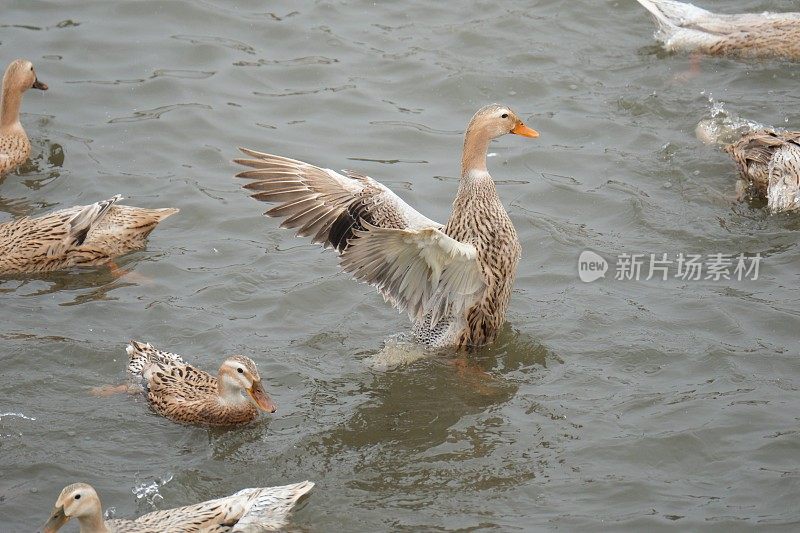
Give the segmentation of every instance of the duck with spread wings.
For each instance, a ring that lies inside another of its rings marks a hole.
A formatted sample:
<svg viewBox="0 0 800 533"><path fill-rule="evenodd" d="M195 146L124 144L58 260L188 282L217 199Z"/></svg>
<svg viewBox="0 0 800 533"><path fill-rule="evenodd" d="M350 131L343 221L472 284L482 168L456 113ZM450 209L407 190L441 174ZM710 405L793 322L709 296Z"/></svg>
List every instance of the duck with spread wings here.
<svg viewBox="0 0 800 533"><path fill-rule="evenodd" d="M504 322L521 249L517 233L500 199L486 165L487 151L490 141L508 133L537 138L539 133L529 127L507 106L492 104L482 108L473 116L466 130L461 165L460 184L447 225L440 224L419 213L389 189L370 177L353 172L340 173L296 160L246 149L241 149L249 158L235 161L252 169L241 172L236 176L252 180L244 186L259 200L279 204L266 212L268 216L284 218L281 227L298 229L296 233L339 253L341 268L358 280L374 285L387 301L410 316L416 340L431 348L452 347L459 349L480 346L493 341Z"/></svg>

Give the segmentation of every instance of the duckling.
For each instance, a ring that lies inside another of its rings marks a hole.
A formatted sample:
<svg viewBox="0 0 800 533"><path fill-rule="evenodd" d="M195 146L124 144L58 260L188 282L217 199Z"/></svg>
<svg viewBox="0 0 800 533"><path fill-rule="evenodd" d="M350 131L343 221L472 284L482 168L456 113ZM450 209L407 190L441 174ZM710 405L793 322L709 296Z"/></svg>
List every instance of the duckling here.
<svg viewBox="0 0 800 533"><path fill-rule="evenodd" d="M149 344L131 340L125 350L130 358L127 370L131 377L142 379L150 407L159 414L176 422L212 426L228 426L245 424L257 418L259 409L273 414L277 408L265 391L255 363L248 357L241 355L231 356L223 362L216 377L187 364L180 355L159 350Z"/></svg>
<svg viewBox="0 0 800 533"><path fill-rule="evenodd" d="M113 258L144 247L146 239L160 221L180 210L174 208L148 209L116 204L123 196L116 195L110 199L83 206L77 206L57 211L35 218L26 217L0 224L0 275L4 275L49 272L77 266L91 266L109 263Z"/></svg>
<svg viewBox="0 0 800 533"><path fill-rule="evenodd" d="M663 45L667 51L698 52L713 55L727 55L744 58L781 58L800 61L800 13L791 12L781 13L716 14L687 3L670 0L638 0L651 14L658 26L656 37Z"/></svg>
<svg viewBox="0 0 800 533"><path fill-rule="evenodd" d="M0 176L14 169L26 161L30 153L30 142L19 120L19 113L24 92L30 88L42 90L47 90L48 86L38 80L31 62L24 59L16 59L9 64L3 77L2 88L2 96L0 100Z"/></svg>
<svg viewBox="0 0 800 533"><path fill-rule="evenodd" d="M43 533L55 533L72 518L78 519L81 533L154 533L177 532L186 533L252 531L276 531L285 528L291 510L300 498L315 486L310 480L289 485L265 488L250 488L241 490L233 495L173 509L151 512L133 520L119 519L103 520L101 502L94 488L87 483L77 483L67 486L61 491L50 517L43 527Z"/></svg>
<svg viewBox="0 0 800 533"><path fill-rule="evenodd" d="M528 127L507 105L492 104L481 108L472 118L466 130L461 161L461 180L450 217L445 226L419 213L388 188L368 176L348 171L343 174L296 160L241 148L251 159L236 159L238 163L255 169L241 172L236 176L253 180L244 187L254 191L253 198L279 204L267 212L267 216L286 217L280 227L298 228L298 236L310 236L313 242L332 248L339 254L341 268L357 279L375 286L384 299L397 308L409 312L415 339L428 347L465 349L492 342L504 322L521 249L515 228L502 204L486 164L487 150L491 140L510 133L531 138L539 137L539 133Z"/></svg>
<svg viewBox="0 0 800 533"><path fill-rule="evenodd" d="M753 131L742 136L739 140L724 146L723 150L730 154L736 164L742 179L748 183L751 194L766 198L768 203L768 208L773 214L800 209L800 131L777 131L767 128Z"/></svg>

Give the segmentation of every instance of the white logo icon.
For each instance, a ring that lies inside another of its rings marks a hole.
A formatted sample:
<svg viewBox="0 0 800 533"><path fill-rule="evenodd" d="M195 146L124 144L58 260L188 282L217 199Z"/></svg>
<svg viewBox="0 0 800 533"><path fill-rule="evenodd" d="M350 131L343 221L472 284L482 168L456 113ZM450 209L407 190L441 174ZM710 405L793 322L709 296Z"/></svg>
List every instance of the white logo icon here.
<svg viewBox="0 0 800 533"><path fill-rule="evenodd" d="M578 272L580 280L587 283L592 282L604 276L608 269L608 263L603 257L594 252L589 250L585 250L580 254L578 262Z"/></svg>

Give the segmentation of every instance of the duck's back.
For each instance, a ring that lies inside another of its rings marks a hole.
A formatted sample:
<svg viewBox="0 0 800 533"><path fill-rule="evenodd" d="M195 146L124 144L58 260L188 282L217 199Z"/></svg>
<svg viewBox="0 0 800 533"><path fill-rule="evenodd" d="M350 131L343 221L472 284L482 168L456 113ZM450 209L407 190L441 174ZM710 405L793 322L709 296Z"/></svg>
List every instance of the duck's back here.
<svg viewBox="0 0 800 533"><path fill-rule="evenodd" d="M106 263L115 257L143 248L147 237L161 220L178 211L172 208L148 209L114 204L122 197L116 196L110 199L85 206L77 206L53 212L34 218L27 217L0 224L0 274L45 272L78 266L93 266Z"/></svg>
<svg viewBox="0 0 800 533"><path fill-rule="evenodd" d="M800 59L800 13L767 13L721 14L711 12L688 3L671 0L638 0L652 15L658 26L657 37L668 51L701 52L712 55L727 55L748 58L767 58L772 57L792 59L796 60Z"/></svg>
<svg viewBox="0 0 800 533"><path fill-rule="evenodd" d="M729 153L736 164L742 178L750 182L757 193L762 196L766 197L768 193L770 170L775 164L774 159L777 154L786 152L787 146L793 152L800 147L800 131L777 132L770 129L762 129L745 134L737 141L725 146L724 150ZM780 164L786 164L785 158L780 158ZM792 164L790 157L787 163ZM800 162L795 161L792 167Z"/></svg>

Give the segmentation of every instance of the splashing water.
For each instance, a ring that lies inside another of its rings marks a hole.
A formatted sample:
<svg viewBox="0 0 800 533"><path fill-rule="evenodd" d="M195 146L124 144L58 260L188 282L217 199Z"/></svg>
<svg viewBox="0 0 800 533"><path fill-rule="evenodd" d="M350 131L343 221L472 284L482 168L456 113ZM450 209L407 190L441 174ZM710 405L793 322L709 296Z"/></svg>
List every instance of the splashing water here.
<svg viewBox="0 0 800 533"><path fill-rule="evenodd" d="M710 106L710 118L703 119L698 124L695 131L697 138L705 144L729 144L745 134L760 129L773 129L765 125L742 118L727 110L722 102L716 101L710 94L708 98Z"/></svg>
<svg viewBox="0 0 800 533"><path fill-rule="evenodd" d="M407 335L401 334L397 334L386 339L384 346L380 351L367 359L366 364L375 371L384 372L408 365L429 355L422 346L415 342L408 340Z"/></svg>
<svg viewBox="0 0 800 533"><path fill-rule="evenodd" d="M137 485L132 488L132 493L136 496L137 500L146 500L151 506L155 507L156 500L157 501L163 500L163 497L158 490L173 479L173 475L170 473L166 473L163 477L159 477L152 481L146 481Z"/></svg>

